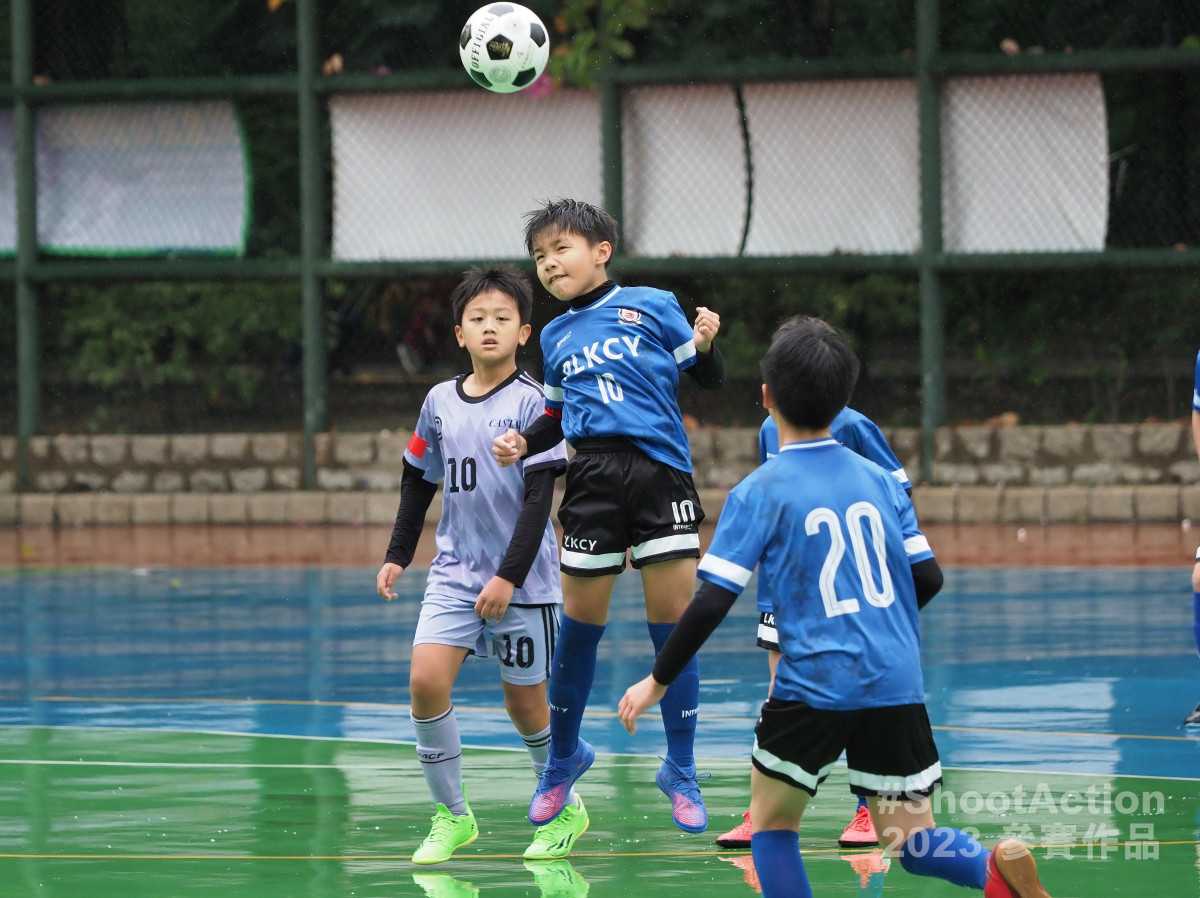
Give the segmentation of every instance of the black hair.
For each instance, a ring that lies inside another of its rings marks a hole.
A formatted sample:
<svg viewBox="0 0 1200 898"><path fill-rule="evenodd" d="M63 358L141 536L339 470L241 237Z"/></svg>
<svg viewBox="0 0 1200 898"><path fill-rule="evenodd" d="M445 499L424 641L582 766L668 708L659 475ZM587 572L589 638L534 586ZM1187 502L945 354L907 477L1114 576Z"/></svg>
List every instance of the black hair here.
<svg viewBox="0 0 1200 898"><path fill-rule="evenodd" d="M796 316L785 321L775 332L770 347L760 363L760 370L774 400L777 412L793 426L809 430L824 429L850 400L861 368L858 358L842 334L822 319L805 316Z"/></svg>
<svg viewBox="0 0 1200 898"><path fill-rule="evenodd" d="M480 294L493 289L510 297L517 308L520 325L530 323L533 303L531 286L525 276L512 266L497 266L489 268L474 267L466 271L452 292L450 298L455 325L461 325L463 312L468 302Z"/></svg>
<svg viewBox="0 0 1200 898"><path fill-rule="evenodd" d="M546 201L542 207L525 214L525 247L527 255L532 255L534 240L545 231L556 232L563 231L585 237L593 246L602 242L609 242L615 254L618 238L618 226L616 220L607 212L598 206L577 200L561 198L553 201Z"/></svg>

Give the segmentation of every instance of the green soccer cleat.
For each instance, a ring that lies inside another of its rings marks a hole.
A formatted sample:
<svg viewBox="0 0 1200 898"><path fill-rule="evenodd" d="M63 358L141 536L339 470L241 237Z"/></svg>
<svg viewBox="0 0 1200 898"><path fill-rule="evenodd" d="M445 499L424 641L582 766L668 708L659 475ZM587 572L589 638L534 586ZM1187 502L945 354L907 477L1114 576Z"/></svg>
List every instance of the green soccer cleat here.
<svg viewBox="0 0 1200 898"><path fill-rule="evenodd" d="M578 806L565 806L559 815L537 829L533 841L523 854L524 860L553 860L567 857L576 841L589 827L589 817L580 796Z"/></svg>
<svg viewBox="0 0 1200 898"><path fill-rule="evenodd" d="M457 816L452 814L445 805L438 803L429 834L422 843L412 857L413 863L420 865L429 865L441 863L449 859L457 848L473 843L478 836L478 826L469 806L465 815Z"/></svg>

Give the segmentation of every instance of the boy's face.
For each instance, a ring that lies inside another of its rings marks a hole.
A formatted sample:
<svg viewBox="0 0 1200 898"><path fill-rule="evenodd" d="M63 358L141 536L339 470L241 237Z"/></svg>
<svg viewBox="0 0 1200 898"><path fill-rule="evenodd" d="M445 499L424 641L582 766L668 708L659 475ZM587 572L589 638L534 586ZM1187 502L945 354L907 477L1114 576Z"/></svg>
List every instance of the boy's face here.
<svg viewBox="0 0 1200 898"><path fill-rule="evenodd" d="M470 299L465 305L460 322L454 329L460 347L467 348L475 365L492 366L513 363L518 347L525 344L531 333L531 324L521 324L517 306L513 298L498 290L493 289L482 292Z"/></svg>
<svg viewBox="0 0 1200 898"><path fill-rule="evenodd" d="M548 292L561 301L569 301L586 293L607 280L606 267L612 253L612 246L607 240L593 245L586 238L568 231L542 231L532 242L532 257L536 265L539 280Z"/></svg>

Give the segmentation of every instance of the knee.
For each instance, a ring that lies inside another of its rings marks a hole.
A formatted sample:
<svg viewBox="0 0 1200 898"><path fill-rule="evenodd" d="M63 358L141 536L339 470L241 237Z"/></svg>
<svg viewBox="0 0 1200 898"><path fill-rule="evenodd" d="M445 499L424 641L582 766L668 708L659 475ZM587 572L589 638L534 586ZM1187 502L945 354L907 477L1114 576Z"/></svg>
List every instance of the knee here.
<svg viewBox="0 0 1200 898"><path fill-rule="evenodd" d="M409 689L413 715L419 718L428 718L440 713L449 707L449 691L445 689L439 679L414 670L410 676Z"/></svg>
<svg viewBox="0 0 1200 898"><path fill-rule="evenodd" d="M504 699L506 711L513 721L531 721L541 713L548 719L549 712L543 692L535 688L511 688L505 690Z"/></svg>

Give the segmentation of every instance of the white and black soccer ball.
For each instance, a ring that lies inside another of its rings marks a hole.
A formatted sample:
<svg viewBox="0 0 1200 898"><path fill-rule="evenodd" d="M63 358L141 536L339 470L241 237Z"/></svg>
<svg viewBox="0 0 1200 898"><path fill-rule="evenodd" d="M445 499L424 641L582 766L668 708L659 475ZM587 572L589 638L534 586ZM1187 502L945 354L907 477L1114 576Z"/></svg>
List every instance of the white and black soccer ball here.
<svg viewBox="0 0 1200 898"><path fill-rule="evenodd" d="M516 3L494 2L480 8L468 20L462 30L459 41L460 58L466 70L479 85L494 92L511 93L527 87L539 77L547 64L549 53L549 41L547 31L538 16L527 8Z"/></svg>

